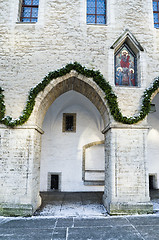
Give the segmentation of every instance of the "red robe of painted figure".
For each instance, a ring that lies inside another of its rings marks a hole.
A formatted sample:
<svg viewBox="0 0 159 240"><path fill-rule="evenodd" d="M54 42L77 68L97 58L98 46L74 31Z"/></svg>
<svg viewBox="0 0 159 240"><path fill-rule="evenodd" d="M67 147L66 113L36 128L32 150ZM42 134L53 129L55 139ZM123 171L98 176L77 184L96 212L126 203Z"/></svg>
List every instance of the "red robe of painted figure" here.
<svg viewBox="0 0 159 240"><path fill-rule="evenodd" d="M121 61L120 62L120 66L123 68L129 68L130 62L129 64L129 60L130 56L128 54L127 58L126 55L123 55Z"/></svg>

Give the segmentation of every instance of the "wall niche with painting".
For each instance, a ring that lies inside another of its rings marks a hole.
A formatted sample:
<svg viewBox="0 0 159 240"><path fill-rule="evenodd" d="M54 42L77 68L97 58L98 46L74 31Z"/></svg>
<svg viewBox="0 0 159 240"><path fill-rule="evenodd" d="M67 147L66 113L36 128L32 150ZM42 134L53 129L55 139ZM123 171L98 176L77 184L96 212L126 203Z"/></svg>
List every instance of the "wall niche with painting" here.
<svg viewBox="0 0 159 240"><path fill-rule="evenodd" d="M115 85L120 86L138 86L137 77L137 58L134 52L130 49L126 43L125 42L115 54Z"/></svg>
<svg viewBox="0 0 159 240"><path fill-rule="evenodd" d="M140 53L145 50L142 47L133 35L134 34L131 34L129 30L126 30L117 40L111 47L111 49L114 49L114 68L115 86L136 87L140 85L138 80L140 76L140 70L139 72L140 64Z"/></svg>

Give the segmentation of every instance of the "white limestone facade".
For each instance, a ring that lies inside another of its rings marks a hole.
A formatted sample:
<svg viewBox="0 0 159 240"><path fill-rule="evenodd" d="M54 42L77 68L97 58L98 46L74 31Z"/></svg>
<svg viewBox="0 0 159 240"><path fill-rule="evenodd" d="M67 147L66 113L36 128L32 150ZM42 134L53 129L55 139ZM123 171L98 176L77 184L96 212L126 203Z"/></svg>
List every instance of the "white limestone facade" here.
<svg viewBox="0 0 159 240"><path fill-rule="evenodd" d="M31 215L41 204L39 191L50 191L50 174L60 176L58 191L104 191L103 198L104 205L110 214L152 213L149 194L149 176L152 176L154 188L159 188L158 148L159 138L159 131L158 126L159 118L158 95L153 95L156 111L137 124L123 124L115 121L111 113L103 90L90 78L74 71L53 80L36 96L34 109L26 123L12 128L0 123L0 215ZM38 21L34 23L26 23L20 22L21 0L0 0L0 86L3 90L6 111L4 115L18 118L25 107L29 91L51 72L66 66L66 64L77 62L88 69L98 70L109 83L117 97L118 104L123 116L129 117L139 113L142 103L142 96L145 91L159 75L159 30L154 27L152 0L136 0L132 1L124 0L106 0L106 11L107 19L105 25L91 24L86 24L87 0L39 0ZM114 59L115 54L125 41L137 56L137 72L138 86L116 86L114 79L115 66ZM76 131L71 133L63 132L63 113L76 113Z"/></svg>

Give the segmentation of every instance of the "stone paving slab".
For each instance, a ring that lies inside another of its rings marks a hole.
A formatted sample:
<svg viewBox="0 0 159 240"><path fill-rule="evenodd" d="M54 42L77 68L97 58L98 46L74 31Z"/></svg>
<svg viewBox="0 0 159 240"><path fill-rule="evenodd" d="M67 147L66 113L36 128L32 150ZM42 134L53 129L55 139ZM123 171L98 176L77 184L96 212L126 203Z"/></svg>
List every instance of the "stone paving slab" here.
<svg viewBox="0 0 159 240"><path fill-rule="evenodd" d="M27 218L23 219L19 218L17 221L15 217L15 220L7 221L9 222L2 223L2 226L0 223L0 228L8 228L6 229L15 228L20 228L24 229L31 228L35 228L40 229L42 227L43 229L47 228L45 229L53 229L54 225L55 227L56 219L48 219L32 218Z"/></svg>
<svg viewBox="0 0 159 240"><path fill-rule="evenodd" d="M120 218L115 218L107 217L109 218L99 219L93 219L93 222L92 219L76 219L75 217L74 222L74 226L77 227L90 227L88 226L95 227L107 226L111 227L115 225L116 226L131 226L131 223L125 218L124 217Z"/></svg>
<svg viewBox="0 0 159 240"><path fill-rule="evenodd" d="M141 225L148 226L154 225L157 226L157 224L159 229L159 215L154 216L150 215L152 216L146 215L148 216L142 216L136 217L138 216L132 217L134 216L127 217L127 218L131 224L135 225L133 226L139 226Z"/></svg>
<svg viewBox="0 0 159 240"><path fill-rule="evenodd" d="M74 219L73 218L69 218L67 219L58 219L56 226L57 227L68 227L66 228L70 227L73 227L74 225Z"/></svg>
<svg viewBox="0 0 159 240"><path fill-rule="evenodd" d="M82 227L81 232L79 228L69 228L68 233L68 239L71 240L82 240L86 239L93 240L132 240L140 240L142 239L140 235L132 226L127 226L115 227L109 226L111 227L89 227L83 228Z"/></svg>
<svg viewBox="0 0 159 240"><path fill-rule="evenodd" d="M112 217L108 216L104 218L58 218L50 217L52 218L45 217L17 218L0 218L0 240L65 240L159 240L159 215L147 215L145 216L134 216Z"/></svg>
<svg viewBox="0 0 159 240"><path fill-rule="evenodd" d="M7 227L9 228L0 229L0 240L28 240L26 239L33 240L49 240L51 239L53 234L53 230L51 229L47 229L41 228L43 229L37 228L20 228L22 227L15 228L11 228Z"/></svg>
<svg viewBox="0 0 159 240"><path fill-rule="evenodd" d="M52 239L50 240L66 240L68 236L68 229L66 228L55 228L53 232Z"/></svg>
<svg viewBox="0 0 159 240"><path fill-rule="evenodd" d="M145 240L159 240L159 226L155 224L156 225L144 226L137 226L136 228L143 238Z"/></svg>

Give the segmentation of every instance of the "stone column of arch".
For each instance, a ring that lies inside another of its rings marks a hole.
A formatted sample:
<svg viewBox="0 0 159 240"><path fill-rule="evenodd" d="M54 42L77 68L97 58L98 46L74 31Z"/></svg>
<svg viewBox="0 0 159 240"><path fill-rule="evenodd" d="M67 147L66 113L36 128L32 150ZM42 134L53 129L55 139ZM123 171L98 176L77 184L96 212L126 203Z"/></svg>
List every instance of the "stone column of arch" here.
<svg viewBox="0 0 159 240"><path fill-rule="evenodd" d="M111 215L130 214L137 214L152 213L153 211L152 203L150 203L149 192L148 176L147 169L147 153L146 139L148 130L147 126L138 125L134 125L112 124L107 127L103 132L105 133L105 147L106 151L105 172L105 188L103 198L103 202L107 210Z"/></svg>

